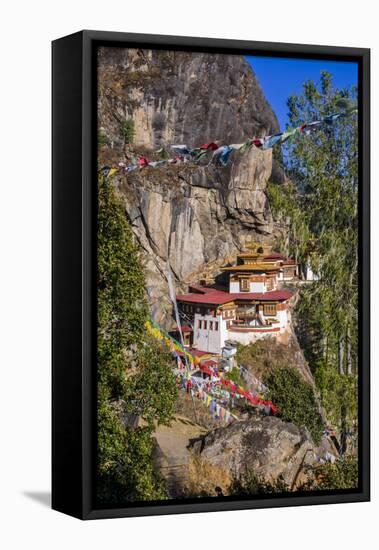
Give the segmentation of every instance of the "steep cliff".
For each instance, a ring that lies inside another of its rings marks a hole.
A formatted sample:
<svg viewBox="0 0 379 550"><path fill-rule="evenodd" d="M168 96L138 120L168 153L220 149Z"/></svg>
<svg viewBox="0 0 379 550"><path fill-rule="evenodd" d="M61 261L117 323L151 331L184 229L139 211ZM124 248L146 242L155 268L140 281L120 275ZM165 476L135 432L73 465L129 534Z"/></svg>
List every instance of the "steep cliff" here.
<svg viewBox="0 0 379 550"><path fill-rule="evenodd" d="M255 135L260 136L278 131L278 123L248 63L240 56L111 48L100 48L98 59L98 125L106 144L99 149L99 162L127 161L134 152L152 155L156 149L175 143L184 143L192 147L214 139L223 143L242 142ZM141 246L150 301L155 319L169 327L171 307L167 300L167 268L170 263L177 290L185 290L187 284L218 273L220 266L234 259L237 252L244 248L245 243L254 240L274 243L279 231L274 224L266 194L266 184L273 176L272 152L252 148L244 154L235 153L229 166L180 164L146 169L114 178L125 199L126 214ZM121 130L125 121L133 121L134 136L131 144L126 144Z"/></svg>
<svg viewBox="0 0 379 550"><path fill-rule="evenodd" d="M276 132L278 128L278 123L249 65L242 56L182 52L177 51L142 50L119 48L100 48L98 56L98 98L99 126L104 128L113 148L122 150L123 142L119 127L125 119L133 119L135 126L135 145L154 148L176 142L185 143L190 146L195 146L210 140L220 139L235 142L250 136Z"/></svg>

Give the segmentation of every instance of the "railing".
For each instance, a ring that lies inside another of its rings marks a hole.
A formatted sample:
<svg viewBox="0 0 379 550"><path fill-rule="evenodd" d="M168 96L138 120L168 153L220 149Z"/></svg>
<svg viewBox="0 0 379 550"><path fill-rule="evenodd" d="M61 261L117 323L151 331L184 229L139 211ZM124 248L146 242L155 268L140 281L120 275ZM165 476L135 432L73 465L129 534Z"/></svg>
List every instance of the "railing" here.
<svg viewBox="0 0 379 550"><path fill-rule="evenodd" d="M237 315L240 319L241 317L246 318L255 318L257 314L255 311L247 312L243 312L237 311Z"/></svg>
<svg viewBox="0 0 379 550"><path fill-rule="evenodd" d="M231 324L228 330L232 332L276 332L280 331L280 326L264 325L260 325L254 326L243 324Z"/></svg>

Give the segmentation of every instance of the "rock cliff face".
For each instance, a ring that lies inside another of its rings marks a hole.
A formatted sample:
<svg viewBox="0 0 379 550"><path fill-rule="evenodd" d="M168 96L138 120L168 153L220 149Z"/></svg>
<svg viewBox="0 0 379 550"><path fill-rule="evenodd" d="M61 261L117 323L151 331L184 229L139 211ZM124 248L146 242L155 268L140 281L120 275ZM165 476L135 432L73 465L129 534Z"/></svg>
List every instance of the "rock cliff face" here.
<svg viewBox="0 0 379 550"><path fill-rule="evenodd" d="M219 139L231 142L241 141L256 134L261 135L278 131L278 122L248 64L242 56L151 50L116 48L100 48L98 56L99 93L98 100L99 126L103 127L112 147L122 150L123 142L119 127L125 119L133 119L135 127L135 144L153 148L177 142L196 147L207 141Z"/></svg>
<svg viewBox="0 0 379 550"><path fill-rule="evenodd" d="M128 161L131 152L150 154L161 146L166 147L174 143L185 143L190 147L218 139L223 143L242 142L251 136L269 134L278 130L278 123L249 65L241 56L224 56L211 54L107 48L100 48L98 60L99 81L98 124L108 143L99 149L99 160L103 162ZM167 300L167 267L171 266L177 290L186 290L186 284L219 274L219 266L235 259L236 253L244 248L245 243L254 240L273 243L279 233L273 222L266 194L266 186L273 173L272 152L252 149L244 154L235 153L229 166L168 165L154 169L146 168L140 171L116 177L116 183L124 196L126 212L136 237L141 246L149 296L155 319L169 327L171 307ZM135 133L132 146L125 146L121 130L124 120L133 120Z"/></svg>

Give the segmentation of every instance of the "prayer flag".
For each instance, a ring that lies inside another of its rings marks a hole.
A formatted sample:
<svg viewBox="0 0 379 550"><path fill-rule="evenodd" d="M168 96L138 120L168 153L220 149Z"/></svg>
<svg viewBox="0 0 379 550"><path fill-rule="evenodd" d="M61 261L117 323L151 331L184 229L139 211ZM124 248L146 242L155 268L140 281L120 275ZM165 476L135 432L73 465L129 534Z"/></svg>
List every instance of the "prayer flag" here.
<svg viewBox="0 0 379 550"><path fill-rule="evenodd" d="M279 133L271 136L267 136L264 140L264 142L262 146L262 149L266 150L267 149L272 148L277 142L278 144L282 137L282 133Z"/></svg>
<svg viewBox="0 0 379 550"><path fill-rule="evenodd" d="M185 145L184 144L182 145L171 145L171 148L175 151L179 152L183 155L190 154L190 152L189 148Z"/></svg>
<svg viewBox="0 0 379 550"><path fill-rule="evenodd" d="M328 115L323 118L323 120L326 124L330 125L343 115L342 113L333 113L335 114Z"/></svg>
<svg viewBox="0 0 379 550"><path fill-rule="evenodd" d="M111 177L113 175L117 172L118 172L118 168L111 168L108 173L107 176L107 177Z"/></svg>
<svg viewBox="0 0 379 550"><path fill-rule="evenodd" d="M214 151L218 149L219 147L219 145L215 142L212 142L204 144L199 148L201 149L210 150Z"/></svg>

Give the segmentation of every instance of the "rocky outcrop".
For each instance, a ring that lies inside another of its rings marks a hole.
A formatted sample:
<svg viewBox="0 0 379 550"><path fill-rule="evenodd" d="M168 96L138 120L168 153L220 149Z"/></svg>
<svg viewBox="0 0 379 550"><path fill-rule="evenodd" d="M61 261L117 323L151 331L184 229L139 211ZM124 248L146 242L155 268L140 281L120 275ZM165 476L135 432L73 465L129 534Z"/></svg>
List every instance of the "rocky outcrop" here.
<svg viewBox="0 0 379 550"><path fill-rule="evenodd" d="M187 285L208 276L217 276L221 265L233 260L249 240L274 243L279 233L274 224L266 194L266 186L273 174L272 152L253 148L244 154L235 153L229 166L168 165L154 169L148 168L114 178L125 199L126 213L142 251L149 300L154 318L169 329L171 322L171 308L167 298L168 293L166 275L169 264L174 275L176 291L187 290ZM130 154L143 152L149 155L159 147L166 147L175 142L195 146L217 139L224 143L242 142L255 135L261 136L278 130L277 120L265 98L253 72L242 56L110 48L99 48L99 94L98 98L99 126L108 143L98 152L103 162L127 161ZM122 123L127 120L133 120L135 134L132 146L126 146L122 134Z"/></svg>
<svg viewBox="0 0 379 550"><path fill-rule="evenodd" d="M291 488L296 484L302 469L307 465L314 463L315 459L316 448L309 434L305 428L301 428L275 417L257 417L241 422L237 422L227 427L217 429L209 433L203 438L193 443L192 448L194 452L200 455L202 459L216 466L229 470L233 476L238 477L251 469L258 477L271 482L281 478Z"/></svg>
<svg viewBox="0 0 379 550"><path fill-rule="evenodd" d="M124 144L120 127L127 118L134 121L135 134L134 143L137 147L155 148L177 142L196 147L207 141L219 139L230 143L244 140L255 135L264 135L279 131L276 117L268 103L251 68L243 56L141 49L104 47L98 49L98 97L99 127L104 129L109 145L114 149L121 151Z"/></svg>
<svg viewBox="0 0 379 550"><path fill-rule="evenodd" d="M169 265L175 278L177 289L186 290L187 284L197 282L207 276L217 276L221 266L235 259L236 253L242 250L246 243L258 238L263 241L274 242L277 236L265 191L271 168L271 151L263 152L253 148L226 168L194 166L173 166L143 171L120 178L120 188L125 201L126 212L143 252L143 259L149 298L156 319L163 323L167 293L166 273Z"/></svg>

